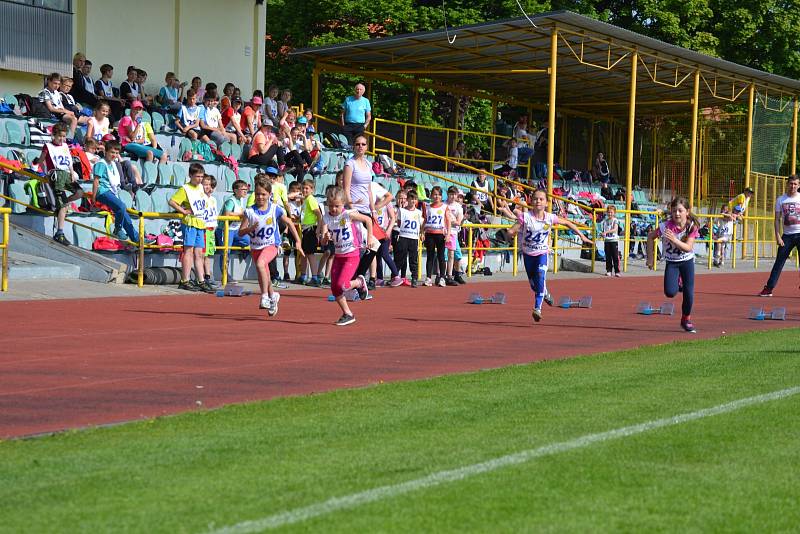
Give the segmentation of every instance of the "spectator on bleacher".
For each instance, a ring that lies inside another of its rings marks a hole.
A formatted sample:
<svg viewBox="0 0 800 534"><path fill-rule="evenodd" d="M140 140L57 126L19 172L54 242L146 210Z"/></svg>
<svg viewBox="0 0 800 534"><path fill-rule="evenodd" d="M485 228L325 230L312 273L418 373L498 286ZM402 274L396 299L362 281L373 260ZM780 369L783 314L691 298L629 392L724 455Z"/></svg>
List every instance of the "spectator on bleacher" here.
<svg viewBox="0 0 800 534"><path fill-rule="evenodd" d="M240 125L241 131L252 139L260 129L262 124L262 116L259 110L262 105L262 100L260 96L255 95L250 103L243 109ZM270 125L275 124L270 118Z"/></svg>
<svg viewBox="0 0 800 534"><path fill-rule="evenodd" d="M519 150L517 138L512 137L507 141L508 145L508 155L504 162L504 163L500 170L500 174L505 176L516 177L517 175L517 168L519 161Z"/></svg>
<svg viewBox="0 0 800 534"><path fill-rule="evenodd" d="M207 94L213 94L214 96L218 96L217 84L213 82L208 82L205 86L205 92L201 101L204 101L206 93Z"/></svg>
<svg viewBox="0 0 800 534"><path fill-rule="evenodd" d="M470 184L473 189L473 197L479 202L483 209L490 212L494 210L492 199L489 194L489 184L484 167L480 164L479 169L479 173L475 180Z"/></svg>
<svg viewBox="0 0 800 534"><path fill-rule="evenodd" d="M291 105L290 103L292 96L292 92L290 88L285 88L281 93L280 99L277 103L277 114L279 118L279 122L284 120L291 109Z"/></svg>
<svg viewBox="0 0 800 534"><path fill-rule="evenodd" d="M533 156L535 174L538 179L547 179L547 163L548 141L548 123L544 122L542 126L535 135L535 145L532 147L534 151Z"/></svg>
<svg viewBox="0 0 800 534"><path fill-rule="evenodd" d="M295 174L298 178L302 178L306 170L309 169L313 161L310 152L312 147L310 142L303 132L297 127L290 129L290 135L287 139L287 153L285 157L286 165L295 167Z"/></svg>
<svg viewBox="0 0 800 534"><path fill-rule="evenodd" d="M298 123L305 124L305 130L306 135L310 137L317 132L314 126L313 119L313 112L310 108L306 108L304 112L305 123L298 119Z"/></svg>
<svg viewBox="0 0 800 534"><path fill-rule="evenodd" d="M82 52L78 52L74 54L72 62L73 66L73 79L78 80L81 75L81 70L84 65L86 61L86 56Z"/></svg>
<svg viewBox="0 0 800 534"><path fill-rule="evenodd" d="M612 179L609 166L607 160L602 152L598 152L594 162L593 172L594 178L604 184L611 183Z"/></svg>
<svg viewBox="0 0 800 534"><path fill-rule="evenodd" d="M233 195L225 199L220 215L235 216L240 217L244 212L247 206L247 198L249 194L249 186L244 180L236 180L232 185ZM238 235L238 230L240 226L240 221L230 221L228 242L229 246L240 247L245 247L249 246L249 235L241 236ZM216 241L219 246L224 245L224 224L220 223L216 231Z"/></svg>
<svg viewBox="0 0 800 534"><path fill-rule="evenodd" d="M78 124L83 125L87 124L91 113L91 111L79 104L70 93L71 90L74 84L72 78L64 77L62 79L60 91L62 96L62 103L64 107L75 115L78 121Z"/></svg>
<svg viewBox="0 0 800 534"><path fill-rule="evenodd" d="M134 66L128 66L126 73L126 80L121 83L119 91L120 91L120 96L125 102L128 108L134 100L140 100L140 87L137 80L138 76L138 69Z"/></svg>
<svg viewBox="0 0 800 534"><path fill-rule="evenodd" d="M219 149L226 141L236 143L236 135L226 132L222 122L222 117L218 107L218 100L216 94L207 92L204 100L204 104L201 108L199 117L201 130L200 139L208 143L211 139Z"/></svg>
<svg viewBox="0 0 800 534"><path fill-rule="evenodd" d="M290 109L281 119L279 126L279 138L284 139L291 139L292 133L292 129L296 127L296 114L294 110Z"/></svg>
<svg viewBox="0 0 800 534"><path fill-rule="evenodd" d="M155 98L151 95L146 94L145 85L146 80L148 75L146 71L142 69L137 69L137 76L136 80L139 88L139 99L147 109L147 107L152 107L154 99Z"/></svg>
<svg viewBox="0 0 800 534"><path fill-rule="evenodd" d="M467 155L465 143L463 140L458 140L455 146L450 153L450 159L463 163ZM457 172L463 170L462 166L452 163L450 163L448 167L448 171L455 171Z"/></svg>
<svg viewBox="0 0 800 534"><path fill-rule="evenodd" d="M122 182L120 168L117 164L117 160L120 154L121 146L117 141L108 141L104 143L105 148L103 158L93 165L93 176L92 197L96 203L101 203L109 207L114 214L115 226L118 230L115 233L117 238L121 240L129 239L134 242L139 242L139 233L133 224L130 216L127 212L127 207L118 195Z"/></svg>
<svg viewBox="0 0 800 534"><path fill-rule="evenodd" d="M194 91L197 99L202 101L205 93L205 89L202 85L202 79L198 76L194 76L191 81L190 89ZM187 99L188 97L188 89L187 91Z"/></svg>
<svg viewBox="0 0 800 534"><path fill-rule="evenodd" d="M517 140L519 153L519 162L523 164L528 161L533 154L536 139L534 135L530 134L528 130L528 115L521 115L513 128L512 136Z"/></svg>
<svg viewBox="0 0 800 534"><path fill-rule="evenodd" d="M285 160L283 154L279 151L280 145L278 139L274 133L272 123L265 118L262 125L253 138L248 158L248 163L264 166L273 166L273 159L277 158L279 166L285 165Z"/></svg>
<svg viewBox="0 0 800 534"><path fill-rule="evenodd" d="M613 191L608 182L602 184L600 190L600 194L604 199L609 200L614 200L614 195Z"/></svg>
<svg viewBox="0 0 800 534"><path fill-rule="evenodd" d="M241 99L241 89L237 87L234 87L232 94L232 98L237 98Z"/></svg>
<svg viewBox="0 0 800 534"><path fill-rule="evenodd" d="M61 83L61 76L57 73L51 73L46 80L46 86L38 95L38 100L46 107L53 117L58 119L69 125L68 138L73 138L78 123L77 118L73 112L66 109L63 102L63 95L60 91Z"/></svg>
<svg viewBox="0 0 800 534"><path fill-rule="evenodd" d="M340 120L343 132L347 138L349 143L352 144L357 136L362 135L368 127L372 117L371 110L371 105L368 99L364 95L366 88L362 83L357 83L354 88L354 95L347 96L341 105L342 109Z"/></svg>
<svg viewBox="0 0 800 534"><path fill-rule="evenodd" d="M94 166L101 158L98 154L100 146L99 142L94 139L87 138L84 143L84 152L90 165Z"/></svg>
<svg viewBox="0 0 800 534"><path fill-rule="evenodd" d="M221 105L220 109L222 117L222 123L227 133L235 134L238 144L242 145L252 140L241 131L241 115L240 111L242 107L242 99L233 97L232 101L227 97L223 97L221 101Z"/></svg>
<svg viewBox="0 0 800 534"><path fill-rule="evenodd" d="M200 108L196 103L197 98L194 89L189 88L186 92L186 99L185 103L181 108L175 120L175 125L182 134L192 140L198 139L200 132Z"/></svg>
<svg viewBox="0 0 800 534"><path fill-rule="evenodd" d="M156 100L163 110L173 114L179 112L181 108L181 103L186 82L180 82L173 72L167 72L165 76L165 85L160 89Z"/></svg>
<svg viewBox="0 0 800 534"><path fill-rule="evenodd" d="M480 148L475 147L469 156L472 159L466 163L476 168L480 167L484 167L487 165L484 161L484 157Z"/></svg>
<svg viewBox="0 0 800 534"><path fill-rule="evenodd" d="M614 196L614 200L616 201L620 201L625 202L626 200L626 192L625 188L619 187L621 188L618 188L615 195Z"/></svg>
<svg viewBox="0 0 800 534"><path fill-rule="evenodd" d="M273 122L273 124L278 124L280 119L277 102L279 93L279 88L275 85L271 85L268 90L268 94L267 98L263 99L263 107L260 109L263 116ZM262 102L262 95L256 93L261 91L256 90L253 95L253 102L257 98Z"/></svg>
<svg viewBox="0 0 800 534"><path fill-rule="evenodd" d="M97 102L97 98L94 92L94 82L91 77L92 62L88 60L84 60L80 69L74 69L73 74L74 83L71 92L76 101L87 105L93 108Z"/></svg>
<svg viewBox="0 0 800 534"><path fill-rule="evenodd" d="M227 82L223 87L222 95L221 99L223 97L228 97L229 100L233 97L233 93L235 89L235 85L231 82Z"/></svg>
<svg viewBox="0 0 800 534"><path fill-rule="evenodd" d="M143 120L142 114L143 104L138 100L133 102L131 106L130 115L122 118L119 123L118 130L121 144L125 152L147 161L157 160L161 163L165 163L167 159L167 153L158 148L157 140L150 123Z"/></svg>
<svg viewBox="0 0 800 534"><path fill-rule="evenodd" d="M83 191L77 182L78 176L72 167L73 163L72 156L66 142L67 126L62 123L56 123L52 128L52 142L44 144L39 160L41 164L43 172L47 173L55 195L55 207L57 228L53 238L56 241L64 245L70 245L69 241L65 236L63 232L68 204L83 197Z"/></svg>
<svg viewBox="0 0 800 534"><path fill-rule="evenodd" d="M110 64L104 64L100 66L101 78L95 82L94 89L95 94L98 98L102 98L109 102L114 122L123 116L123 108L124 101L120 99L118 89L113 86L112 80L114 69Z"/></svg>

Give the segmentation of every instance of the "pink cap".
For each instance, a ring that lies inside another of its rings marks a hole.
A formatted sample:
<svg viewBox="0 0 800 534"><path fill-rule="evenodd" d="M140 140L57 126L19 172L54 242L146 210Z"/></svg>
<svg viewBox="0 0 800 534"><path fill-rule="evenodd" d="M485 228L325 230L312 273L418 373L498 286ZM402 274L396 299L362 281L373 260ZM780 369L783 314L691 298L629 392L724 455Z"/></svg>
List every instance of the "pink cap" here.
<svg viewBox="0 0 800 534"><path fill-rule="evenodd" d="M137 100L134 100L131 105L131 109L144 109L144 107L141 101Z"/></svg>
<svg viewBox="0 0 800 534"><path fill-rule="evenodd" d="M252 99L252 104L260 106L263 102L262 98L258 96L254 96Z"/></svg>

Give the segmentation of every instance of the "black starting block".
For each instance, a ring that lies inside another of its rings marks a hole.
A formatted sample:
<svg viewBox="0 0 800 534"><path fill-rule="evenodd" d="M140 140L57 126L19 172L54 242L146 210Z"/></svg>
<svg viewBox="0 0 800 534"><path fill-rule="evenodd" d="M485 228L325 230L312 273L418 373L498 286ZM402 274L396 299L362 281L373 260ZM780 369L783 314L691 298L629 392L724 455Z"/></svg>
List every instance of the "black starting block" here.
<svg viewBox="0 0 800 534"><path fill-rule="evenodd" d="M559 299L558 304L559 307L567 309L572 308L591 308L592 300L592 296L585 296L581 297L577 300L573 301L570 297L566 296Z"/></svg>
<svg viewBox="0 0 800 534"><path fill-rule="evenodd" d="M471 293L469 297L468 303L473 304L506 304L506 297L505 293L498 292L493 295L487 297L483 297L478 293Z"/></svg>
<svg viewBox="0 0 800 534"><path fill-rule="evenodd" d="M770 311L763 308L751 308L748 318L752 320L785 320L786 314L786 308L780 307Z"/></svg>
<svg viewBox="0 0 800 534"><path fill-rule="evenodd" d="M670 315L670 316L674 314L674 304L670 302L665 302L659 307L651 307L649 302L641 302L637 307L636 312L637 314L648 315Z"/></svg>

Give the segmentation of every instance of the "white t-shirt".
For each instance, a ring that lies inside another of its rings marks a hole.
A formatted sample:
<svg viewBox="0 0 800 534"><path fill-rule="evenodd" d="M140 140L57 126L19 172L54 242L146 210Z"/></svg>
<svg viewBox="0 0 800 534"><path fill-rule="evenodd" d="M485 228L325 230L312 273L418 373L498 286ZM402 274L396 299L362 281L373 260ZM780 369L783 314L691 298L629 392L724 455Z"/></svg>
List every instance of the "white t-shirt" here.
<svg viewBox="0 0 800 534"><path fill-rule="evenodd" d="M792 235L800 233L800 193L790 197L784 194L777 198L774 212L782 214L783 234Z"/></svg>
<svg viewBox="0 0 800 534"><path fill-rule="evenodd" d="M455 201L446 205L450 213L450 219L451 223L450 232L451 235L456 235L459 233L461 226L456 222L463 218L464 213L462 205L459 202Z"/></svg>
<svg viewBox="0 0 800 534"><path fill-rule="evenodd" d="M206 124L209 128L214 129L218 128L221 124L221 114L218 108L210 108L202 107L200 113L200 118L204 120Z"/></svg>
<svg viewBox="0 0 800 534"><path fill-rule="evenodd" d="M619 233L619 223L618 219L614 218L612 219L607 217L603 220L602 225L602 229L604 233L613 230L613 232L606 235L604 239L608 242L617 242L619 238L618 231Z"/></svg>
<svg viewBox="0 0 800 534"><path fill-rule="evenodd" d="M281 243L278 221L285 213L283 209L274 203L270 202L265 211L258 210L255 206L246 209L245 214L250 224L257 223L257 227L250 233L250 249L255 250L263 249L269 246L279 246Z"/></svg>
<svg viewBox="0 0 800 534"><path fill-rule="evenodd" d="M657 235L662 237L662 242L664 259L669 262L680 262L694 259L695 255L693 251L684 251L676 247L664 237L665 230L669 229L675 236L678 240L683 240L686 235L688 228L688 224L681 231L673 221L669 220L660 223L657 231ZM699 235L699 230L695 227L693 227L689 237L697 238Z"/></svg>
<svg viewBox="0 0 800 534"><path fill-rule="evenodd" d="M360 240L361 232L355 228L354 224L350 217L350 213L356 210L344 210L340 215L334 216L326 213L323 217L324 222L333 239L336 255L343 255L352 253L358 251L360 247Z"/></svg>
<svg viewBox="0 0 800 534"><path fill-rule="evenodd" d="M532 256L536 256L549 253L550 248L550 235L552 227L558 222L558 216L552 213L545 212L542 219L538 219L529 211L518 214L518 222L521 226L522 236L522 252L527 255Z"/></svg>

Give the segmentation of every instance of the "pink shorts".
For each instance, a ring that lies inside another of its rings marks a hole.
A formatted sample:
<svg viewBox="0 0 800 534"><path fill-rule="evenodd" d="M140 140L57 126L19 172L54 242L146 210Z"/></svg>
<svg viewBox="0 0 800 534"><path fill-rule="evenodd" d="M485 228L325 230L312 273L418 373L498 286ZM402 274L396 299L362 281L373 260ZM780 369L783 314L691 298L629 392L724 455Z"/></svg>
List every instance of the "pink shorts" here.
<svg viewBox="0 0 800 534"><path fill-rule="evenodd" d="M251 250L251 255L253 259L254 263L259 264L265 265L269 264L272 260L276 258L278 254L278 247L273 245L260 249Z"/></svg>
<svg viewBox="0 0 800 534"><path fill-rule="evenodd" d="M451 250L453 251L457 249L457 236L454 234L450 234L446 239L445 243L445 247L447 250Z"/></svg>

